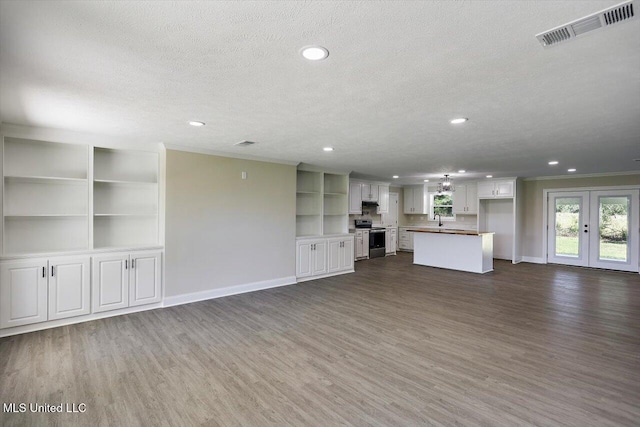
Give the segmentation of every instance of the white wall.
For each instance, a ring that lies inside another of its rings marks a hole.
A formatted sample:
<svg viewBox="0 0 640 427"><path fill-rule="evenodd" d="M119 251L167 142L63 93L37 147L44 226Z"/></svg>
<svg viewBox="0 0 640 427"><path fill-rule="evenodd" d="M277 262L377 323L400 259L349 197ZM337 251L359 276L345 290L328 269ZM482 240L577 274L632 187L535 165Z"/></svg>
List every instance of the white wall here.
<svg viewBox="0 0 640 427"><path fill-rule="evenodd" d="M265 281L295 279L295 250L296 170L295 166L168 150L166 161L166 235L165 296L170 297ZM242 171L247 171L247 180L241 180Z"/></svg>

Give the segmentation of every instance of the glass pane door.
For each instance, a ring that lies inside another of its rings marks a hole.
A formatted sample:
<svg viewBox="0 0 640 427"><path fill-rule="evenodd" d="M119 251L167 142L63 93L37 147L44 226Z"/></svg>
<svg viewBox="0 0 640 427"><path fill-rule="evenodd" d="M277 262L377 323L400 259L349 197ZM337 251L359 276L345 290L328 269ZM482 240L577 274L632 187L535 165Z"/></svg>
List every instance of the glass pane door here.
<svg viewBox="0 0 640 427"><path fill-rule="evenodd" d="M548 262L584 266L588 265L588 216L589 196L588 192L570 192L565 193L550 193L549 206Z"/></svg>
<svg viewBox="0 0 640 427"><path fill-rule="evenodd" d="M638 229L638 190L630 191L592 191L593 232L591 238L590 251L591 249L590 265L594 267L633 271L637 271L638 267L637 259L638 255L636 234ZM632 226L635 222L637 226Z"/></svg>

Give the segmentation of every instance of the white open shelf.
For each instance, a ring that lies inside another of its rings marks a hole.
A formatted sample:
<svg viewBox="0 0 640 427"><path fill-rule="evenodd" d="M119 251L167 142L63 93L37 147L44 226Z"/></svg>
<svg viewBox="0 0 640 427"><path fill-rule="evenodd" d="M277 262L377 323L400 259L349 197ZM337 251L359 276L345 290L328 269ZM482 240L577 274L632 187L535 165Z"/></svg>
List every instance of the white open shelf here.
<svg viewBox="0 0 640 427"><path fill-rule="evenodd" d="M151 152L121 150L102 148L95 148L94 155L94 181L129 183L158 183L158 164L159 158L157 153Z"/></svg>
<svg viewBox="0 0 640 427"><path fill-rule="evenodd" d="M337 234L348 234L348 176L344 174L339 174L315 171L297 170L296 218L296 233L297 237Z"/></svg>
<svg viewBox="0 0 640 427"><path fill-rule="evenodd" d="M4 250L5 254L18 254L60 252L89 249L88 232L88 216L59 216L27 217L5 216L5 245Z"/></svg>
<svg viewBox="0 0 640 427"><path fill-rule="evenodd" d="M88 179L88 146L83 145L56 143L6 137L4 141L4 177L18 177L30 179Z"/></svg>
<svg viewBox="0 0 640 427"><path fill-rule="evenodd" d="M150 246L158 244L158 222L156 216L140 216L136 215L110 216L94 216L94 249L122 247Z"/></svg>

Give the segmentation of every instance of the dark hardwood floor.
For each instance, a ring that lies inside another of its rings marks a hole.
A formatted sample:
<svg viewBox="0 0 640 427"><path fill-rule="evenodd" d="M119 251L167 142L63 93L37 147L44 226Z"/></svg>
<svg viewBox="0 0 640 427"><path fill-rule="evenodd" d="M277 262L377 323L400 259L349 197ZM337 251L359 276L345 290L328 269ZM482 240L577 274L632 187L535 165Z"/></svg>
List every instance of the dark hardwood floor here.
<svg viewBox="0 0 640 427"><path fill-rule="evenodd" d="M414 266L410 254L356 263L356 273L275 289L146 312L0 339L0 402L87 403L86 414L0 414L0 425L245 426L291 425L296 426L366 425L381 426L439 425L540 426L631 426L640 423L640 275L569 267L496 262L496 272L480 275Z"/></svg>

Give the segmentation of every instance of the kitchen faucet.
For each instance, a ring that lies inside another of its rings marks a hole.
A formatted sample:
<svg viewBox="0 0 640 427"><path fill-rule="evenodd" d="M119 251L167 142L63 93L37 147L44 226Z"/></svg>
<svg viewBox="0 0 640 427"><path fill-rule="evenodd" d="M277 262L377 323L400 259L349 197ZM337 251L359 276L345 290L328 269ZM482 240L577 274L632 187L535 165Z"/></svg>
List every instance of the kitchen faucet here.
<svg viewBox="0 0 640 427"><path fill-rule="evenodd" d="M434 220L435 220L437 215L439 222L438 226L440 227L444 226L443 225L441 218L441 215L439 214L434 214Z"/></svg>

